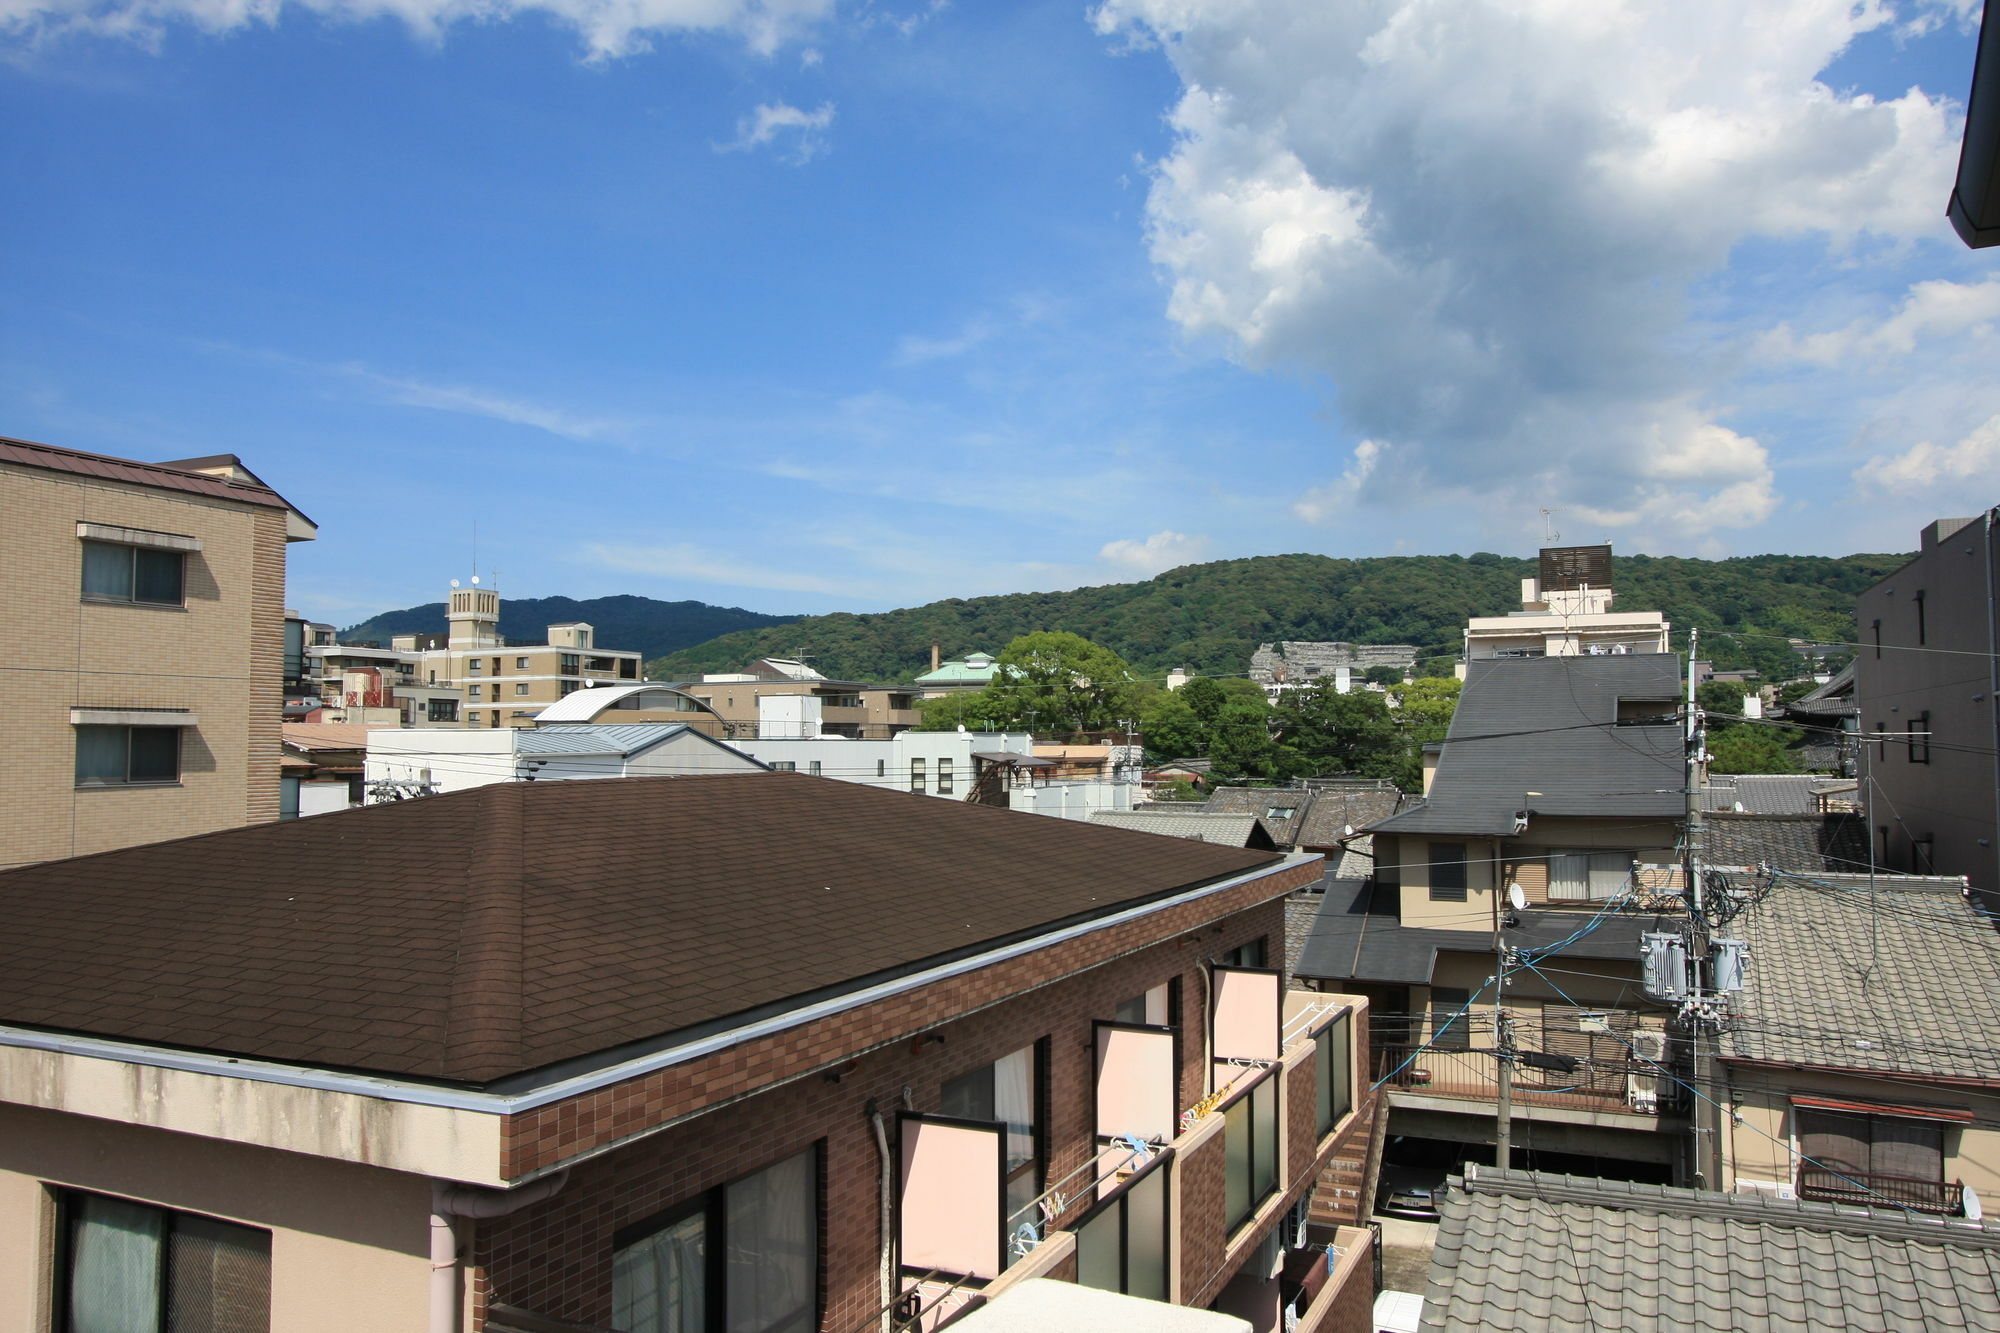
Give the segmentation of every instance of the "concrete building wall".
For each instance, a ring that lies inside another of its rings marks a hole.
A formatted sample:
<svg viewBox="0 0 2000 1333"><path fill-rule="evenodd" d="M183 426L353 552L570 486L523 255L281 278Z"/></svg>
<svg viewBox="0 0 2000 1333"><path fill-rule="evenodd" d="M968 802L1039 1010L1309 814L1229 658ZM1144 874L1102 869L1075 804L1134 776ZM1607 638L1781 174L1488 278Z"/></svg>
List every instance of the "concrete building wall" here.
<svg viewBox="0 0 2000 1333"><path fill-rule="evenodd" d="M270 1231L271 1329L285 1333L350 1333L356 1329L411 1330L424 1328L428 1285L428 1182L421 1177L299 1154L0 1103L0 1333L44 1333L50 1328L57 1192L66 1187L197 1213Z"/></svg>
<svg viewBox="0 0 2000 1333"><path fill-rule="evenodd" d="M278 818L285 566L285 513L276 508L40 469L0 466L0 558L9 572L7 611L0 625L0 746L9 758L0 771L0 867L108 850ZM68 710L78 707L190 710L200 724L183 730L178 784L78 788L75 779L76 736ZM84 601L79 521L199 538L202 550L186 553L183 607Z"/></svg>
<svg viewBox="0 0 2000 1333"><path fill-rule="evenodd" d="M1941 520L1924 529L1917 557L1858 598L1854 694L1863 734L1930 732L1928 746L1919 739L1862 743L1863 800L1868 804L1876 854L1890 870L1965 876L1988 895L2000 894L2000 708L1995 697L2000 680L2000 631L1992 598L2000 587L2000 548L1994 512L1972 520Z"/></svg>

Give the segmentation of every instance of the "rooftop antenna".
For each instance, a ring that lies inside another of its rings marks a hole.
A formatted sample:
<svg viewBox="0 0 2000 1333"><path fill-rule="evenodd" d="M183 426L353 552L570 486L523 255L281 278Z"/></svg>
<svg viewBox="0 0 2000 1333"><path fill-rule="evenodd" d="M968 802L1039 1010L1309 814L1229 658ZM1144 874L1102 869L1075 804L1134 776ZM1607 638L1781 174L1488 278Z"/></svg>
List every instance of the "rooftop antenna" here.
<svg viewBox="0 0 2000 1333"><path fill-rule="evenodd" d="M472 522L471 556L472 576L472 582L477 584L478 528L476 517Z"/></svg>
<svg viewBox="0 0 2000 1333"><path fill-rule="evenodd" d="M1551 521L1552 515L1558 511L1548 508L1539 509L1542 518L1543 528L1542 540L1544 545L1551 545L1560 538L1560 533L1553 529Z"/></svg>

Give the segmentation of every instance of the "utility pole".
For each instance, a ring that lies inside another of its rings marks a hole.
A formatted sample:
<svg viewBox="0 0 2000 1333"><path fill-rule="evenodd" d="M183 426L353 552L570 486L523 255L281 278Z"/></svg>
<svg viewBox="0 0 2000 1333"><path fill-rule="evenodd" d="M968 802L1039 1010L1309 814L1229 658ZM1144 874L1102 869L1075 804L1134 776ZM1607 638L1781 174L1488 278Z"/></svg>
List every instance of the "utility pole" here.
<svg viewBox="0 0 2000 1333"><path fill-rule="evenodd" d="M1691 1146L1691 1183L1695 1188L1720 1189L1719 1155L1721 1131L1718 1101L1701 1090L1716 1088L1712 1042L1704 1042L1705 1028L1715 1017L1702 855L1704 834L1703 805L1705 727L1697 700L1696 669L1698 630L1690 628L1685 711L1683 870L1692 929L1687 954L1690 973L1690 997L1682 1003L1678 1019L1689 1038L1694 1094L1690 1108Z"/></svg>
<svg viewBox="0 0 2000 1333"><path fill-rule="evenodd" d="M1511 956L1504 943L1497 865L1490 895L1493 907L1493 941L1496 969L1493 1017L1498 1089L1496 1133L1496 1165L1503 1170L1511 1168L1512 1102L1514 1055L1511 1030L1504 1004L1505 987Z"/></svg>

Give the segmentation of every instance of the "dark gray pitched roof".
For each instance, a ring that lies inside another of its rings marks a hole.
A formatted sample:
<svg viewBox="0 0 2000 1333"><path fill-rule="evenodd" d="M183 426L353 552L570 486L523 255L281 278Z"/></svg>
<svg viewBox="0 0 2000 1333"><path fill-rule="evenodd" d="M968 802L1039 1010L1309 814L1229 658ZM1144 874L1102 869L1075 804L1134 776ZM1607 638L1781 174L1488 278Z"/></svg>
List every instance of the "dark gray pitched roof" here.
<svg viewBox="0 0 2000 1333"><path fill-rule="evenodd" d="M1764 814L1809 814L1818 812L1818 788L1826 779L1817 775L1715 775L1704 789L1704 809L1716 811L1730 811L1740 806L1745 813Z"/></svg>
<svg viewBox="0 0 2000 1333"><path fill-rule="evenodd" d="M2000 933L1962 896L1962 880L1885 875L1821 875L1797 879L1779 876L1765 895L1742 912L1726 931L1749 944L1751 963L1721 1048L1723 1057L1967 1079L2000 1080Z"/></svg>
<svg viewBox="0 0 2000 1333"><path fill-rule="evenodd" d="M1671 654L1628 655L1476 660L1469 664L1465 687L1441 754L1429 798L1381 822L1371 831L1455 833L1498 836L1511 832L1516 812L1527 807L1543 815L1672 818L1681 813L1683 742L1676 725L1615 726L1620 700L1673 700L1680 692L1679 658Z"/></svg>
<svg viewBox="0 0 2000 1333"><path fill-rule="evenodd" d="M1957 1220L1733 1194L1477 1167L1455 1180L1443 1203L1421 1327L1431 1333L1543 1333L1548 1330L1657 1331L1693 1329L1767 1333L1909 1333L2000 1328L2000 1229Z"/></svg>
<svg viewBox="0 0 2000 1333"><path fill-rule="evenodd" d="M1300 977L1428 985L1438 951L1492 953L1491 930L1448 930L1404 926L1395 915L1397 889L1366 881L1327 878L1319 909L1295 966ZM1634 911L1610 914L1588 934L1566 946L1563 954L1575 958L1638 960L1639 934L1660 927L1661 916ZM1521 925L1507 932L1507 942L1520 950L1539 948L1565 939L1590 920L1594 913L1536 908L1521 914Z"/></svg>

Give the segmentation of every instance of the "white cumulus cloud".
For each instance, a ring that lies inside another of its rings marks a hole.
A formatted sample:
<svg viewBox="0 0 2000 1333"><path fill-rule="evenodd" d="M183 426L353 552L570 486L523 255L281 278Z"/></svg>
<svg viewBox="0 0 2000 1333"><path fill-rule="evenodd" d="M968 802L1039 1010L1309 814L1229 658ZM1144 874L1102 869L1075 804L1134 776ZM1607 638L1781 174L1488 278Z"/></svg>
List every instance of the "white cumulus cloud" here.
<svg viewBox="0 0 2000 1333"><path fill-rule="evenodd" d="M1942 232L1940 193L1957 153L1949 105L1916 89L1886 102L1826 87L1816 76L1856 38L1895 17L1869 0L1689 0L1677 5L1618 5L1596 0L1267 0L1106 0L1094 14L1102 33L1162 50L1184 85L1172 118L1177 142L1155 167L1148 207L1150 252L1171 284L1169 314L1188 335L1217 341L1247 367L1325 376L1346 426L1367 442L1338 476L1297 501L1299 516L1321 520L1360 498L1447 494L1527 512L1549 501L1627 520L1654 538L1758 523L1779 503L1765 446L1724 424L1725 407L1706 395L1715 375L1690 352L1690 294L1751 237L1818 239L1834 255Z"/></svg>
<svg viewBox="0 0 2000 1333"><path fill-rule="evenodd" d="M1884 492L1928 499L1941 510L1967 510L1968 485L1972 488L1968 498L1982 507L1990 503L1996 479L2000 479L2000 416L1992 417L1953 444L1941 446L1929 441L1920 442L1900 454L1875 455L1855 471L1855 479L1864 493L1877 494Z"/></svg>
<svg viewBox="0 0 2000 1333"><path fill-rule="evenodd" d="M590 60L612 59L648 50L655 39L691 34L721 34L735 37L765 56L806 33L833 10L835 0L0 0L0 37L19 43L37 43L68 36L90 35L156 42L169 26L188 25L216 34L255 24L274 25L288 7L342 23L392 18L405 24L415 37L435 41L456 23L504 21L530 15L543 16L576 32Z"/></svg>
<svg viewBox="0 0 2000 1333"><path fill-rule="evenodd" d="M1104 544L1098 558L1108 563L1147 577L1177 566L1199 561L1210 546L1210 539L1202 535L1190 535L1164 529L1143 539L1120 539Z"/></svg>
<svg viewBox="0 0 2000 1333"><path fill-rule="evenodd" d="M716 147L721 152L744 151L780 143L788 144L781 154L794 164L803 164L826 150L825 133L835 118L835 105L829 102L810 112L785 103L761 104L749 115L738 120L736 139Z"/></svg>

